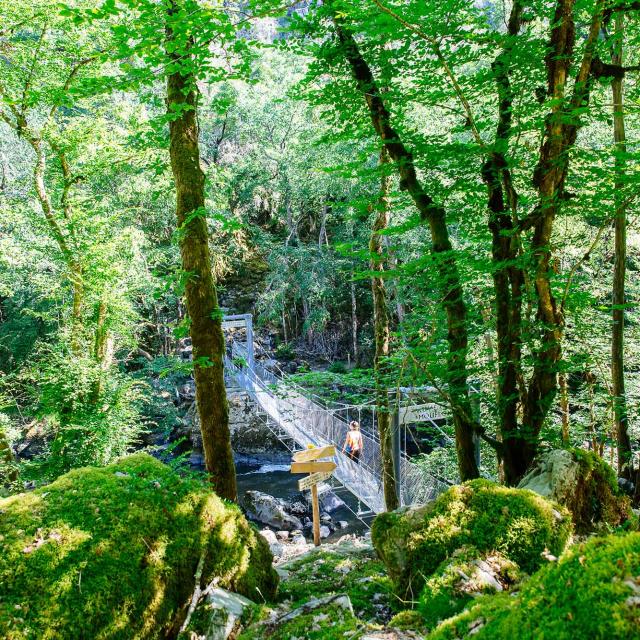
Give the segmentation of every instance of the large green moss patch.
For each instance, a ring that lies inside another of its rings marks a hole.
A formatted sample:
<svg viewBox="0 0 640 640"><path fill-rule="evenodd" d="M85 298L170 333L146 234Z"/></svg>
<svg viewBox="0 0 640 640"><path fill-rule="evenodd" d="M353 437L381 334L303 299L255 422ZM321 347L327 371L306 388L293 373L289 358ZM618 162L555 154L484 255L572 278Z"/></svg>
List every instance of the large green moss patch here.
<svg viewBox="0 0 640 640"><path fill-rule="evenodd" d="M204 556L203 583L219 577L219 585L259 600L275 595L277 580L268 546L235 506L223 502L202 483L182 478L166 466L146 454L137 454L105 468L85 468L72 471L42 489L0 500L0 637L9 640L162 638L174 631L194 588L194 576L200 557Z"/></svg>
<svg viewBox="0 0 640 640"><path fill-rule="evenodd" d="M530 491L505 487L485 480L475 480L451 488L432 503L418 509L381 514L373 522L372 537L375 548L400 592L412 594L415 599L425 583L438 567L458 549L471 545L480 552L498 552L527 573L532 573L545 562L541 554L546 551L558 556L564 549L572 532L571 519L567 510Z"/></svg>
<svg viewBox="0 0 640 640"><path fill-rule="evenodd" d="M501 640L505 638L517 638L521 640L547 639L560 640L629 640L640 637L640 533L597 538L571 548L558 562L545 567L524 584L517 595L486 596L463 613L444 622L429 636L429 640L448 640L470 638L477 640Z"/></svg>

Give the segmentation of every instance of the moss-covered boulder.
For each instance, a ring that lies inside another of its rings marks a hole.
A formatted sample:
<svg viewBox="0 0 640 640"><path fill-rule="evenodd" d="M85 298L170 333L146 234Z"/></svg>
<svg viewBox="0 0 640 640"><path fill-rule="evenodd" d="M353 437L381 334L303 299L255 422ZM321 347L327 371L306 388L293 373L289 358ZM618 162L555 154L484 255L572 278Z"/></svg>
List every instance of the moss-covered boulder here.
<svg viewBox="0 0 640 640"><path fill-rule="evenodd" d="M615 472L606 462L595 453L579 449L549 451L542 455L531 470L523 479L518 486L535 492L567 507L571 513L577 531L582 533L604 526L617 526L630 519L632 515L630 499L619 489Z"/></svg>
<svg viewBox="0 0 640 640"><path fill-rule="evenodd" d="M470 601L478 596L506 591L519 582L523 576L517 565L498 552L479 552L475 547L462 547L442 563L427 580L419 600L418 610L422 614L423 624L427 629L432 629L440 622L463 610Z"/></svg>
<svg viewBox="0 0 640 640"><path fill-rule="evenodd" d="M194 588L194 577L200 558L204 558L201 583L219 578L219 585L254 599L274 596L278 584L268 546L235 505L225 503L200 482L180 478L173 470L145 454L136 454L108 467L76 469L39 490L0 500L0 637L7 640L163 638L174 632Z"/></svg>
<svg viewBox="0 0 640 640"><path fill-rule="evenodd" d="M525 582L517 595L485 596L464 612L444 622L428 636L429 640L448 640L470 638L477 640L502 640L506 638L569 640L585 639L596 640L627 640L640 637L640 533L596 538L571 548L558 562L547 566Z"/></svg>
<svg viewBox="0 0 640 640"><path fill-rule="evenodd" d="M372 528L372 538L375 548L400 592L417 597L425 583L441 563L462 547L473 546L481 553L497 551L528 574L534 571L545 561L541 554L546 551L557 556L563 551L572 532L571 518L565 509L530 491L504 487L486 480L479 479L452 487L431 503L422 507L382 514L375 519Z"/></svg>

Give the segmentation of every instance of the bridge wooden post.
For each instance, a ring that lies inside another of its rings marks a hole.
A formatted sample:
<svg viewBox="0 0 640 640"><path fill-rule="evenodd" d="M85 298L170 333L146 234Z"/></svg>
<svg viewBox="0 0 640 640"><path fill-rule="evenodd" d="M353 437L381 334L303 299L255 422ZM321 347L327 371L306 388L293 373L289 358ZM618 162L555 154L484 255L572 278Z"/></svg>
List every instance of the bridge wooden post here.
<svg viewBox="0 0 640 640"><path fill-rule="evenodd" d="M397 410L393 413L392 426L392 455L394 471L395 488L399 506L403 506L402 501L402 489L401 466L401 425L399 417L399 411Z"/></svg>

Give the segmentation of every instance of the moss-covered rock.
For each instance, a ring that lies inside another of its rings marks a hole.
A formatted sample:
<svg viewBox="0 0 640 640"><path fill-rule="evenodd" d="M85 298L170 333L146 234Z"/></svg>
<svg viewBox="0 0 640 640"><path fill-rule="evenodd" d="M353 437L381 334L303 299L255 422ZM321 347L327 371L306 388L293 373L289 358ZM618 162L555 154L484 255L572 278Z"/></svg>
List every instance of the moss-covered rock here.
<svg viewBox="0 0 640 640"><path fill-rule="evenodd" d="M278 594L278 604L272 607L256 606L249 618L245 620L244 628L238 640L283 640L316 638L325 640L361 637L382 628L404 604L393 594L393 586L386 573L383 563L375 557L375 553L370 544L363 540L345 538L336 543L323 545L320 549L315 549L279 567L282 577ZM351 605L345 606L347 600Z"/></svg>
<svg viewBox="0 0 640 640"><path fill-rule="evenodd" d="M371 547L353 545L346 543L309 552L302 557L281 566L288 573L287 578L282 581L279 592L279 599L290 601L292 607L301 606L310 599L343 593L349 596L357 616L363 619L379 619L384 610L391 614L398 610L399 602L393 592L393 585L386 573L383 563L375 557L375 553Z"/></svg>
<svg viewBox="0 0 640 640"><path fill-rule="evenodd" d="M519 484L519 488L529 489L561 504L567 507L571 513L577 532L584 533L603 526L618 526L632 518L630 499L619 489L615 472L606 462L595 453L579 449L549 451L542 455L533 468Z"/></svg>
<svg viewBox="0 0 640 640"><path fill-rule="evenodd" d="M485 596L466 611L444 622L428 636L429 640L448 640L470 638L477 640L501 640L505 638L569 640L583 639L598 640L627 640L640 637L640 533L596 538L571 548L559 561L542 569L524 584L517 595Z"/></svg>
<svg viewBox="0 0 640 640"><path fill-rule="evenodd" d="M523 576L517 565L497 552L482 553L473 547L463 547L442 563L427 581L421 595L418 608L423 617L423 625L430 629L435 627L438 623L463 610L471 600L481 595L505 591L520 581Z"/></svg>
<svg viewBox="0 0 640 640"><path fill-rule="evenodd" d="M302 607L273 620L265 625L249 626L238 636L238 640L290 640L294 639L305 640L340 640L356 637L361 626L359 620L355 617L347 595L333 595L309 603L309 608Z"/></svg>
<svg viewBox="0 0 640 640"><path fill-rule="evenodd" d="M545 561L541 555L545 550L556 556L563 551L572 532L571 520L567 510L530 491L507 488L485 480L474 480L464 484L454 486L437 498L434 502L419 508L382 514L375 519L372 528L372 538L375 548L400 592L416 597L428 579L445 560L461 547L473 546L480 552L498 551L528 574L534 571Z"/></svg>
<svg viewBox="0 0 640 640"><path fill-rule="evenodd" d="M426 633L427 631L424 618L418 610L405 610L393 616L389 623L389 627L403 631L405 630L414 631L421 633Z"/></svg>
<svg viewBox="0 0 640 640"><path fill-rule="evenodd" d="M146 454L136 454L108 467L75 469L42 489L0 500L0 637L9 640L162 638L166 636L183 614L194 586L194 576L200 557L204 556L202 584L218 576L219 585L253 598L273 597L278 583L268 546L235 505L226 504L200 482L181 478L169 468Z"/></svg>

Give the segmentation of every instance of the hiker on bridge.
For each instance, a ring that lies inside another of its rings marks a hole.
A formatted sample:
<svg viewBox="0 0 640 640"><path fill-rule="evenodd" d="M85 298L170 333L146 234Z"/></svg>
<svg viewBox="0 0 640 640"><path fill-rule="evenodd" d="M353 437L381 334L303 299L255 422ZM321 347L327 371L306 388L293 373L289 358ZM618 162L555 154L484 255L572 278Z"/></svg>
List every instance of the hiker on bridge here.
<svg viewBox="0 0 640 640"><path fill-rule="evenodd" d="M350 422L348 431L342 452L347 454L351 460L358 463L363 449L363 439L360 430L360 425L356 420Z"/></svg>

